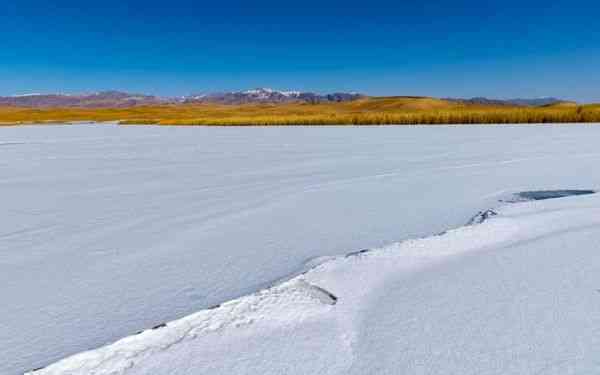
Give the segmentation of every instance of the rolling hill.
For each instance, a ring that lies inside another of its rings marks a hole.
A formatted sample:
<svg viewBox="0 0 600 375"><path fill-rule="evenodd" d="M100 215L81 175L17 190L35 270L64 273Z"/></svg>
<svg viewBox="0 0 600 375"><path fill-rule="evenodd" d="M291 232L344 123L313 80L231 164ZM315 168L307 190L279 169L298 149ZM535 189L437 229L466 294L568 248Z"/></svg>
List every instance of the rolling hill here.
<svg viewBox="0 0 600 375"><path fill-rule="evenodd" d="M188 125L241 125L353 125L406 124L543 123L600 122L600 108L596 105L580 105L576 103L561 101L539 106L526 106L503 103L477 102L410 96L378 97L352 96L324 97L320 100L303 100L301 94L295 93L289 94L289 101L277 101L282 92L266 91L254 91L249 93L242 103L231 102L229 95L207 98L164 100L145 96L134 104L131 96L124 96L118 100L119 105L111 105L108 99L93 101L88 98L75 105L38 106L0 105L0 124L53 123L76 122L97 122L110 121L125 124Z"/></svg>

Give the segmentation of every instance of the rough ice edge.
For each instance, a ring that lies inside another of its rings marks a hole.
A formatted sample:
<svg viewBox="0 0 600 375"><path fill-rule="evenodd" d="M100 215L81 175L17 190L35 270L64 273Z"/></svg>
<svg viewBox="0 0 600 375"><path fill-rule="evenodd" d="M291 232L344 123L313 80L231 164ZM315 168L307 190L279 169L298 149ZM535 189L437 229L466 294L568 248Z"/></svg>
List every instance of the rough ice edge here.
<svg viewBox="0 0 600 375"><path fill-rule="evenodd" d="M280 306L305 305L304 313L313 309L331 308L337 301L337 297L323 288L311 284L301 278L297 278L265 290L203 310L180 319L159 325L100 348L73 355L51 365L30 371L25 374L66 374L77 373L88 374L121 373L132 367L139 361L158 352L164 351L187 339L193 339L202 334L207 334L222 330L228 327L240 327L251 324L259 319L265 319L268 315L271 320L277 317L276 312ZM106 363L113 363L110 369L102 368Z"/></svg>
<svg viewBox="0 0 600 375"><path fill-rule="evenodd" d="M150 329L122 339L112 344L98 349L80 353L64 359L49 366L26 373L38 375L43 374L121 374L146 358L159 352L167 350L183 341L231 327L239 327L250 324L266 316L275 317L278 307L303 305L305 318L310 317L312 309L316 314L320 309L333 308L338 299L323 287L308 283L307 278L324 266L343 267L343 263L358 261L352 256L345 256L327 261L286 282L245 297L227 302L174 321L156 326ZM466 234L471 237L474 233L472 228L465 227L447 232L444 236L410 240L379 249L374 249L368 253L361 251L361 257L386 256L399 251L406 250L401 256L444 257L452 253L425 251L444 237L449 238Z"/></svg>
<svg viewBox="0 0 600 375"><path fill-rule="evenodd" d="M255 321L267 319L277 322L279 311L302 308L302 313L297 316L301 321L334 308L339 298L321 284L326 284L331 275L344 268L369 267L362 262L382 258L392 267L404 267L416 270L439 263L449 257L541 237L556 230L557 217L568 223L567 228L574 228L581 224L579 219L583 210L597 212L592 221L594 225L600 224L600 208L577 204L546 211L539 202L528 200L514 200L515 205L480 212L465 226L429 237L407 240L376 249L362 250L338 257L323 257L307 264L307 269L298 275L269 288L210 308L168 323L161 324L103 347L73 355L48 366L30 371L24 375L88 374L103 375L122 374L153 355L167 350L186 340L190 340L232 327L236 328L252 325ZM361 295L368 294L376 283L371 283ZM377 282L386 277L384 271ZM595 193L590 189L588 194Z"/></svg>

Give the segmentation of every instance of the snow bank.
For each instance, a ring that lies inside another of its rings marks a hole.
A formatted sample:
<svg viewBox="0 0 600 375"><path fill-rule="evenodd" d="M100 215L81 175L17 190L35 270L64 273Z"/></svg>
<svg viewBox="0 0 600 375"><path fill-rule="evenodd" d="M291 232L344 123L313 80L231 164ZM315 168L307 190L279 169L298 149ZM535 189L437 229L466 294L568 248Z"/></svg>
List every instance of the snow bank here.
<svg viewBox="0 0 600 375"><path fill-rule="evenodd" d="M390 246L328 260L303 274L281 284L124 339L105 347L73 356L31 374L39 375L178 374L364 374L368 373L487 374L538 373L553 374L592 373L600 368L600 293L600 254L597 250L600 240L600 195L590 195L551 200L518 203L494 209L494 213L468 226L448 231L441 235L401 242Z"/></svg>

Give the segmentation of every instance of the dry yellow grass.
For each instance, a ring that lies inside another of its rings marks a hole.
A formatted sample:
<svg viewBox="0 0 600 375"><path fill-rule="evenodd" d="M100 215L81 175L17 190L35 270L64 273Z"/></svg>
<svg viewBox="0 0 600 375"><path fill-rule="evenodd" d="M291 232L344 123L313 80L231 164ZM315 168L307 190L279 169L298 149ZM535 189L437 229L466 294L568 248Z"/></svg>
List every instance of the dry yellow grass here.
<svg viewBox="0 0 600 375"><path fill-rule="evenodd" d="M192 125L218 125L346 125L413 124L536 123L600 122L600 105L589 105L579 106L574 103L562 103L545 107L533 108L466 104L431 98L411 97L386 97L382 98L367 98L351 102L316 104L295 103L291 104L258 104L236 105L199 104L147 106L105 109L63 108L39 109L7 107L0 107L0 124L49 123L88 121L117 121L123 124Z"/></svg>

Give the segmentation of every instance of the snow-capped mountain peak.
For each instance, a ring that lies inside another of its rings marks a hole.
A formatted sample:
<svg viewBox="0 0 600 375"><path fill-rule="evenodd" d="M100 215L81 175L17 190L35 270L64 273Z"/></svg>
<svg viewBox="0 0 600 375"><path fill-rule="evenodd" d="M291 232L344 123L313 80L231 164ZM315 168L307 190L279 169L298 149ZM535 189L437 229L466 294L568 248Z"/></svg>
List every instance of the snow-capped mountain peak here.
<svg viewBox="0 0 600 375"><path fill-rule="evenodd" d="M243 91L188 96L184 101L191 102L211 102L225 104L263 103L307 102L312 103L331 102L348 101L360 98L363 96L358 94L340 93L330 94L324 95L311 92L291 91L281 91L270 88L256 88Z"/></svg>
<svg viewBox="0 0 600 375"><path fill-rule="evenodd" d="M38 93L27 93L25 94L18 94L12 95L10 96L14 98L27 97L31 97L40 96L44 94Z"/></svg>
<svg viewBox="0 0 600 375"><path fill-rule="evenodd" d="M244 91L243 92L243 93L248 94L270 94L276 92L276 91L270 88L255 88L257 89L252 89Z"/></svg>

